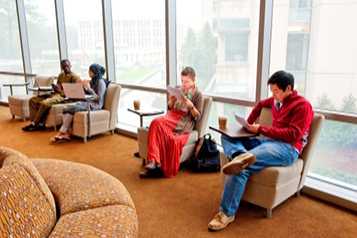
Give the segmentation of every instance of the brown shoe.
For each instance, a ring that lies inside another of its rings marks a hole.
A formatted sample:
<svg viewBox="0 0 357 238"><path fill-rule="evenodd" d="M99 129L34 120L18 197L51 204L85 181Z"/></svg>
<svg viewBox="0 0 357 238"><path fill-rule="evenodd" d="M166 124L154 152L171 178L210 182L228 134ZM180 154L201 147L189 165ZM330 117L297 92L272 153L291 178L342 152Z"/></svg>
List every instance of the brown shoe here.
<svg viewBox="0 0 357 238"><path fill-rule="evenodd" d="M209 223L208 225L208 229L211 231L218 231L223 229L228 226L228 225L234 221L235 217L236 216L226 216L224 212L220 211L214 217Z"/></svg>
<svg viewBox="0 0 357 238"><path fill-rule="evenodd" d="M237 156L231 161L225 165L223 166L222 170L224 174L231 175L238 174L244 169L250 165L254 163L255 163L256 159L255 155L251 153L247 152Z"/></svg>

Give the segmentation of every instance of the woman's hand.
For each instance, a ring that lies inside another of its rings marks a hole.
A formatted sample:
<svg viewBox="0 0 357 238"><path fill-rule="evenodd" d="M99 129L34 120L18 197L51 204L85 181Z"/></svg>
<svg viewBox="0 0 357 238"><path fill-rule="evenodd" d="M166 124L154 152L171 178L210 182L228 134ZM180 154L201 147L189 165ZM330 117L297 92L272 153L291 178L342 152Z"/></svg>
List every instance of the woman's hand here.
<svg viewBox="0 0 357 238"><path fill-rule="evenodd" d="M183 97L183 101L187 107L192 116L192 117L197 118L201 115L201 114L194 105L192 101L186 97Z"/></svg>
<svg viewBox="0 0 357 238"><path fill-rule="evenodd" d="M89 89L90 87L90 80L82 80L81 82L83 86L85 89Z"/></svg>
<svg viewBox="0 0 357 238"><path fill-rule="evenodd" d="M177 100L177 98L175 96L171 95L169 97L169 101L176 102Z"/></svg>
<svg viewBox="0 0 357 238"><path fill-rule="evenodd" d="M190 101L187 97L183 97L183 101L189 110L192 110L194 107L194 105L191 100Z"/></svg>
<svg viewBox="0 0 357 238"><path fill-rule="evenodd" d="M169 96L168 107L169 109L173 108L174 105L177 100L177 98L175 96L171 95Z"/></svg>

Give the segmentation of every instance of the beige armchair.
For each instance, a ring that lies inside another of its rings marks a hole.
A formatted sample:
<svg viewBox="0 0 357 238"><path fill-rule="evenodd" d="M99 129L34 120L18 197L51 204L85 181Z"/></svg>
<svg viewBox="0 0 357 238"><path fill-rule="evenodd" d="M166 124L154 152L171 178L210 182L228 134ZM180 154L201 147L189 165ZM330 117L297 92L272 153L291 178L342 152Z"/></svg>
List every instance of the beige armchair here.
<svg viewBox="0 0 357 238"><path fill-rule="evenodd" d="M209 115L212 102L212 98L204 96L203 109L202 115L200 121L196 124L194 129L190 134L189 138L185 146L184 146L182 154L180 158L180 162L183 162L190 158L194 151L196 142L199 138L203 136L206 131L208 122L208 117ZM148 132L148 128L141 127L139 128L138 129L138 140L139 154L140 158L144 159L145 161L147 158L147 154Z"/></svg>
<svg viewBox="0 0 357 238"><path fill-rule="evenodd" d="M117 123L117 119L118 109L121 87L119 84L110 84L107 90L105 98L104 108L101 110L87 112L89 111L78 112L74 114L73 125L73 129L72 134L83 138L84 142L86 142L88 137L98 134L110 131L113 133Z"/></svg>
<svg viewBox="0 0 357 238"><path fill-rule="evenodd" d="M33 93L28 95L12 95L8 96L8 100L10 112L14 119L16 115L24 120L30 116L29 107L29 102L31 98L32 97L40 94L42 92L38 90L35 90L35 88L46 87L50 86L54 82L55 78L54 76L36 76L33 81L33 87L28 87L28 84L21 85L26 87L26 91L28 91L28 89L32 89Z"/></svg>
<svg viewBox="0 0 357 238"><path fill-rule="evenodd" d="M294 194L299 195L301 189L302 189L311 161L324 117L322 114L315 113L310 129L310 133L308 138L308 142L298 160L290 166L286 167L269 167L256 174L252 175L249 179L245 192L243 196L243 200L259 206L265 208L267 212L266 217L271 218L273 209ZM270 109L263 109L258 122L263 125L271 125L272 121ZM223 164L229 162L223 154L221 157Z"/></svg>

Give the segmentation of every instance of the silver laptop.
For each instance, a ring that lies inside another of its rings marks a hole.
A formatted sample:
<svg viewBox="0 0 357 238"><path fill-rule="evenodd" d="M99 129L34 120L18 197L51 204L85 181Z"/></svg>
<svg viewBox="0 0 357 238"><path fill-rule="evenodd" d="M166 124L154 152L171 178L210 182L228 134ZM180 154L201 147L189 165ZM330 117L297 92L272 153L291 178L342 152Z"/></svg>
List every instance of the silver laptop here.
<svg viewBox="0 0 357 238"><path fill-rule="evenodd" d="M64 93L66 98L73 99L84 99L86 98L83 86L81 83L63 83L62 85Z"/></svg>

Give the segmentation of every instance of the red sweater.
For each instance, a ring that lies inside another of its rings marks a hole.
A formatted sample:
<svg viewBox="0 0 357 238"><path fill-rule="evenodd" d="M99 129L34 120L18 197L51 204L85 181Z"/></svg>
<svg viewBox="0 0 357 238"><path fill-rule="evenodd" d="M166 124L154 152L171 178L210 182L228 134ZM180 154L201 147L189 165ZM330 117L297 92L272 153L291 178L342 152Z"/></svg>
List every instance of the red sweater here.
<svg viewBox="0 0 357 238"><path fill-rule="evenodd" d="M263 107L271 108L272 114L272 126L260 126L258 132L263 135L271 138L284 141L293 145L300 153L306 143L307 137L313 117L313 110L311 104L303 97L298 95L296 91L292 91L294 92L283 100L280 110L278 110L274 104L275 102L273 97L261 101L254 107L247 120L251 124L257 120Z"/></svg>

